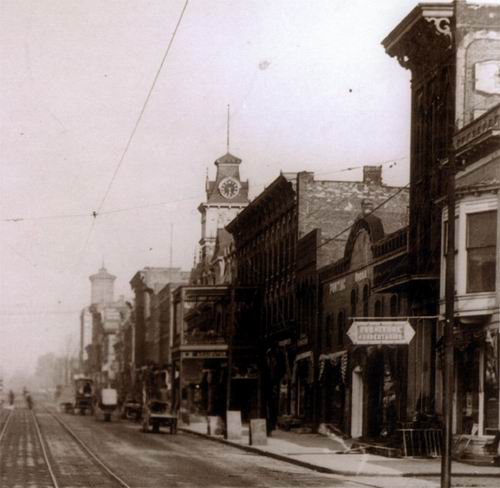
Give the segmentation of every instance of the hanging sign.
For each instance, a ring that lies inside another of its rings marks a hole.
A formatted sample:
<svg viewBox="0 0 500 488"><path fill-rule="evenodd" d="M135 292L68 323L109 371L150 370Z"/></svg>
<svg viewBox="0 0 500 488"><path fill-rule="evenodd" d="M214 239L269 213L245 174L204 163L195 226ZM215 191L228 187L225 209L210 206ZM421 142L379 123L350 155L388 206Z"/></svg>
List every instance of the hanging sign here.
<svg viewBox="0 0 500 488"><path fill-rule="evenodd" d="M414 330L411 326L408 321L396 320L362 321L354 320L347 333L354 345L374 345L385 344L390 345L405 344L409 344L415 334Z"/></svg>
<svg viewBox="0 0 500 488"><path fill-rule="evenodd" d="M227 353L226 351L222 351L218 350L220 351L191 351L181 352L181 356L183 359L198 358L225 358L227 357Z"/></svg>

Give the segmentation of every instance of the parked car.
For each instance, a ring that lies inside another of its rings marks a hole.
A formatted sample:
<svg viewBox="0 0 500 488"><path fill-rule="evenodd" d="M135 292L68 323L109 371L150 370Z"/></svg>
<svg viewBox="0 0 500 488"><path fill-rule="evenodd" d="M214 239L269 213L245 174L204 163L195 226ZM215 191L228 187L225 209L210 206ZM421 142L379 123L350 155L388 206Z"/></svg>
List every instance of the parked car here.
<svg viewBox="0 0 500 488"><path fill-rule="evenodd" d="M177 433L177 416L169 412L169 404L166 402L158 400L151 400L147 402L143 408L142 421L142 428L143 432L149 432L150 425L154 433L159 432L161 426L169 427L171 435Z"/></svg>
<svg viewBox="0 0 500 488"><path fill-rule="evenodd" d="M61 385L58 389L57 399L56 397L57 408L60 412L69 413L73 413L74 409L75 393L74 386L63 386Z"/></svg>

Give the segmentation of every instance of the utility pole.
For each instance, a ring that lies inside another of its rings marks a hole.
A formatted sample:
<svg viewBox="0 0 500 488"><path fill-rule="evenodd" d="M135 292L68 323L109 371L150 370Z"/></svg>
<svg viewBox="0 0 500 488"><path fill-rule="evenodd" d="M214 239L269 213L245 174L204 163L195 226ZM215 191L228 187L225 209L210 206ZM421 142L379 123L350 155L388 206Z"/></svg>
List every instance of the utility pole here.
<svg viewBox="0 0 500 488"><path fill-rule="evenodd" d="M233 355L233 338L235 330L235 288L233 284L231 287L229 313L227 329L227 343L228 347L227 352L227 361L226 404L226 408L225 412L226 416L226 437L227 435L227 413L231 408L231 395L232 377Z"/></svg>
<svg viewBox="0 0 500 488"><path fill-rule="evenodd" d="M455 292L455 186L456 161L454 144L455 124L455 96L452 94L448 108L450 116L447 118L452 125L448 151L448 160L446 173L447 187L447 203L448 221L446 249L445 302L444 349L443 390L443 412L444 416L443 441L441 464L441 488L450 488L451 484L453 399L454 391L454 352ZM456 57L457 15L459 8L459 0L453 0L453 16L451 22L451 34L450 82L450 88L456 94Z"/></svg>
<svg viewBox="0 0 500 488"><path fill-rule="evenodd" d="M443 408L444 418L443 443L441 470L441 488L450 488L451 484L452 427L454 383L454 339L453 335L454 319L455 265L455 163L455 154L450 154L448 161L448 193L447 198L448 218L446 268L445 283L445 315L444 338L444 359L443 382L444 390L443 394L444 402Z"/></svg>

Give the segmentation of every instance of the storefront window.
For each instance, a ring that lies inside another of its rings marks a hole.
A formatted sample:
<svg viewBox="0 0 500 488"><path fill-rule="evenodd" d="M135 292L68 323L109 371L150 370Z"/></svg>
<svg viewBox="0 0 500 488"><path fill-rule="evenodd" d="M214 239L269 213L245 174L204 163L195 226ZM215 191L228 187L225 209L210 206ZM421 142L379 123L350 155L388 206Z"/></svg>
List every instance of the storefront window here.
<svg viewBox="0 0 500 488"><path fill-rule="evenodd" d="M496 231L497 211L488 211L477 213L467 215L467 293L495 291L496 262Z"/></svg>
<svg viewBox="0 0 500 488"><path fill-rule="evenodd" d="M459 409L457 413L459 417L458 422L459 433L470 434L479 421L479 393L480 349L475 345L469 345L461 354L458 359L457 371L467 371L471 373L458 376L458 390L457 395L459 399Z"/></svg>
<svg viewBox="0 0 500 488"><path fill-rule="evenodd" d="M498 336L494 335L488 331L485 342L484 392L485 396L485 434L493 434L499 429L499 388L498 365L499 360L498 341Z"/></svg>

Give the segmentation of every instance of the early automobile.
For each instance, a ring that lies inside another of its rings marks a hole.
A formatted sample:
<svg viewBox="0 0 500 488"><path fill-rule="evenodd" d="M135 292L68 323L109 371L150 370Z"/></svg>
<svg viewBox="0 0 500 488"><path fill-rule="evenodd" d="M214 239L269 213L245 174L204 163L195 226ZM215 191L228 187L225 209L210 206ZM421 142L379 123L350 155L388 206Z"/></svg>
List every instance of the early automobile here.
<svg viewBox="0 0 500 488"><path fill-rule="evenodd" d="M169 403L159 400L151 400L146 402L143 408L142 421L142 428L143 432L148 432L151 426L152 431L156 433L160 431L160 426L169 427L170 429L170 433L174 435L177 431L177 416L169 412Z"/></svg>
<svg viewBox="0 0 500 488"><path fill-rule="evenodd" d="M137 423L140 419L142 414L142 407L141 403L134 398L127 398L123 405L122 416L127 419L136 421Z"/></svg>

